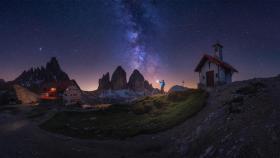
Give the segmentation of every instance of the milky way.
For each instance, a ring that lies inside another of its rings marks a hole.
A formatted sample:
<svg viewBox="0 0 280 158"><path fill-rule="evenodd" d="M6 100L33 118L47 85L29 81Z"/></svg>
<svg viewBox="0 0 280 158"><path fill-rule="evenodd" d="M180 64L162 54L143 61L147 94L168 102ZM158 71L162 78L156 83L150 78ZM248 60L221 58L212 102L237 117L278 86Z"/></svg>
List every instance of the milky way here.
<svg viewBox="0 0 280 158"><path fill-rule="evenodd" d="M216 0L82 0L0 0L0 77L8 81L13 80L26 69L43 65L53 56L57 57L63 70L68 73L71 78L75 79L83 90L95 90L98 86L98 81L104 72L113 72L118 65L122 65L129 77L133 69L138 68L145 77L156 87L160 85L154 81L165 79L168 88L176 84L181 85L183 79L187 87L196 87L198 80L198 75L193 71L203 54L212 54L213 50L211 45L218 40L224 45L224 60L237 68L240 72L233 77L234 81L260 77L274 76L279 74L280 60L280 49L279 45L280 37L280 9L280 1L272 0L238 0L232 1Z"/></svg>
<svg viewBox="0 0 280 158"><path fill-rule="evenodd" d="M121 24L124 25L126 31L125 33L126 39L128 43L128 49L127 47L126 57L129 61L129 65L131 69L138 69L143 72L147 74L150 78L155 78L158 71L158 68L160 64L159 54L154 50L150 42L155 34L157 34L157 27L159 24L158 16L156 13L156 5L155 1L147 0L140 1L132 0L116 0L114 2L116 6L116 10L120 20Z"/></svg>

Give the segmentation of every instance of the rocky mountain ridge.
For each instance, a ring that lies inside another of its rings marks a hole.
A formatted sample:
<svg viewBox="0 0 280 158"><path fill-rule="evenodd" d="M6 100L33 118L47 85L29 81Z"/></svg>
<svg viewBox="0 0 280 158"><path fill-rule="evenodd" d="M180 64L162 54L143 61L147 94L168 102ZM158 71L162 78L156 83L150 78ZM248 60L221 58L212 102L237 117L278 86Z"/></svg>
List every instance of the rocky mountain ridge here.
<svg viewBox="0 0 280 158"><path fill-rule="evenodd" d="M119 90L123 90L125 89L136 92L143 92L149 94L156 90L144 77L137 69L135 69L129 78L129 79L127 82L126 74L125 70L120 66L119 65L113 73L111 80L110 81L110 76L109 72L108 72L102 76L103 77L99 79L99 85L97 91L103 91L112 90L114 91Z"/></svg>
<svg viewBox="0 0 280 158"><path fill-rule="evenodd" d="M127 84L126 73L124 69L120 66L118 66L116 70L113 72L111 80L111 89L114 90L118 90L125 89L127 88Z"/></svg>
<svg viewBox="0 0 280 158"><path fill-rule="evenodd" d="M30 70L25 71L21 74L13 81L12 82L20 85L35 91L37 91L41 85L42 86L45 83L52 82L69 81L70 79L68 75L62 70L57 59L54 57L53 56L49 62L48 61L45 67L41 66L41 67L34 68L28 69Z"/></svg>

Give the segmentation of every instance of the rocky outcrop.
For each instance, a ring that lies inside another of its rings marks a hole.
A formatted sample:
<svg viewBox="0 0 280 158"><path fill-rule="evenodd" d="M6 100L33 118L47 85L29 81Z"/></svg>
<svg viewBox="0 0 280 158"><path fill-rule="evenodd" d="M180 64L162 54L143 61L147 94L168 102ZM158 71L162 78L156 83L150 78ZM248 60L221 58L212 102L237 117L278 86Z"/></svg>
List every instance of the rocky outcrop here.
<svg viewBox="0 0 280 158"><path fill-rule="evenodd" d="M98 98L101 103L117 103L119 102L132 100L139 97L159 93L158 89L153 88L152 84L150 84L138 70L134 70L129 79L128 83L127 83L125 70L120 66L118 66L116 70L114 72L110 81L110 76L108 72L99 79L99 85L97 90L91 95L95 97L96 98Z"/></svg>
<svg viewBox="0 0 280 158"><path fill-rule="evenodd" d="M272 77L274 78L257 78L249 80L236 82L215 88L215 90L209 92L209 97L207 101L207 105L198 113L189 120L183 123L183 126L178 127L176 131L185 131L184 133L176 138L177 144L174 145L181 155L180 157L189 157L220 158L226 157L229 158L241 158L279 157L280 141L280 121L280 105L279 107L280 99L279 95L280 91L280 85L279 78Z"/></svg>
<svg viewBox="0 0 280 158"><path fill-rule="evenodd" d="M5 82L4 80L0 80L0 105L16 104L20 103L17 97L14 89L11 82Z"/></svg>
<svg viewBox="0 0 280 158"><path fill-rule="evenodd" d="M145 85L144 87L145 80L143 76L138 70L134 70L132 74L129 79L128 86L128 88L134 91L138 91L143 92L145 89Z"/></svg>
<svg viewBox="0 0 280 158"><path fill-rule="evenodd" d="M6 89L6 82L2 79L0 79L0 90L2 90Z"/></svg>
<svg viewBox="0 0 280 158"><path fill-rule="evenodd" d="M37 90L45 83L52 82L69 81L70 79L68 75L61 69L59 64L56 58L54 56L46 65L46 67L41 66L43 67L32 68L27 71L25 71L18 77L13 81L14 84L18 84L25 87L36 91Z"/></svg>
<svg viewBox="0 0 280 158"><path fill-rule="evenodd" d="M114 90L118 90L125 89L127 88L127 84L126 73L124 69L120 66L119 65L112 75L111 84L111 89Z"/></svg>
<svg viewBox="0 0 280 158"><path fill-rule="evenodd" d="M146 79L144 82L144 87L146 91L152 92L156 89L154 88L153 88L152 84L150 84Z"/></svg>
<svg viewBox="0 0 280 158"><path fill-rule="evenodd" d="M39 99L39 95L36 94L23 87L19 85L14 85L14 90L15 88L16 95L18 99L19 100L20 100L22 104L31 104L38 103Z"/></svg>
<svg viewBox="0 0 280 158"><path fill-rule="evenodd" d="M105 75L104 74L100 80L99 78L99 82L98 91L108 90L111 89L110 77L109 72L107 73Z"/></svg>
<svg viewBox="0 0 280 158"><path fill-rule="evenodd" d="M178 85L174 85L176 86L171 87L168 92L168 93L177 92L184 92L189 90L189 89L183 86Z"/></svg>

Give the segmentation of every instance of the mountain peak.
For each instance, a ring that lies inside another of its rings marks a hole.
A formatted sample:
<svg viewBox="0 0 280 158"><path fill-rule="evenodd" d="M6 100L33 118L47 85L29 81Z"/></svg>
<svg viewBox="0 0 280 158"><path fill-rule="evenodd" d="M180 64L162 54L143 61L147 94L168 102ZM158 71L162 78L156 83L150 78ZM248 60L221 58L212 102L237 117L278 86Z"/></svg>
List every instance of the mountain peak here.
<svg viewBox="0 0 280 158"><path fill-rule="evenodd" d="M127 89L136 92L144 92L144 94L152 94L154 90L153 86L146 80L139 70L135 69L130 76L128 82L127 81L126 77L126 73L124 69L120 66L118 66L113 73L112 76L111 81L109 73L107 73L100 78L99 81L99 85L97 90L100 91L108 90L110 89L114 91L115 90L123 90Z"/></svg>
<svg viewBox="0 0 280 158"><path fill-rule="evenodd" d="M131 74L141 74L142 75L138 69L134 69L133 73Z"/></svg>
<svg viewBox="0 0 280 158"><path fill-rule="evenodd" d="M145 90L144 83L145 79L143 75L136 69L135 69L131 75L129 79L129 80L128 84L129 88L135 91L143 91Z"/></svg>
<svg viewBox="0 0 280 158"><path fill-rule="evenodd" d="M14 80L14 82L28 88L34 89L36 91L42 84L55 81L66 81L70 80L69 76L63 71L61 69L57 59L54 57L52 57L50 61L46 63L46 68L42 66L37 68L32 68L27 71L23 71L23 73Z"/></svg>
<svg viewBox="0 0 280 158"><path fill-rule="evenodd" d="M58 60L57 61L56 57L52 57L50 61L46 64L46 69L49 70L55 70L56 71L61 70Z"/></svg>
<svg viewBox="0 0 280 158"><path fill-rule="evenodd" d="M122 68L123 67L119 65L116 69L115 72L120 72L121 71L125 72L126 71Z"/></svg>
<svg viewBox="0 0 280 158"><path fill-rule="evenodd" d="M115 90L125 89L127 88L127 84L126 73L124 69L120 66L118 66L116 70L113 72L111 81L112 89Z"/></svg>
<svg viewBox="0 0 280 158"><path fill-rule="evenodd" d="M101 79L99 79L99 83L98 90L109 90L111 88L110 81L110 75L108 71L104 76L104 73Z"/></svg>

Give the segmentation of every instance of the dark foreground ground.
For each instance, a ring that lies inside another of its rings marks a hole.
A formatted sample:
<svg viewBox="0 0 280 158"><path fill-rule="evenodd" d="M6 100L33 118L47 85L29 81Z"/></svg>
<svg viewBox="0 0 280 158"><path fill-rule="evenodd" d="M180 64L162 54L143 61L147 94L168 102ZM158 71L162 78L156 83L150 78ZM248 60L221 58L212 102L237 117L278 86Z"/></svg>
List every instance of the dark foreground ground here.
<svg viewBox="0 0 280 158"><path fill-rule="evenodd" d="M35 157L42 158L48 158L52 157L56 158L67 157L71 158L82 157L98 157L103 158L110 157L114 158L135 157L181 157L173 151L174 147L175 137L180 130L180 126L175 128L158 134L144 135L124 139L104 140L88 140L72 138L65 136L52 133L42 130L38 126L43 120L33 120L26 117L26 113L32 108L26 107L19 108L17 107L9 107L9 111L1 112L0 115L0 152L1 158L31 158Z"/></svg>
<svg viewBox="0 0 280 158"><path fill-rule="evenodd" d="M280 77L266 79L257 79L234 83L230 85L219 88L210 93L207 105L198 113L181 124L171 129L156 134L142 135L120 140L86 140L68 137L48 132L39 128L38 125L51 116L38 119L31 119L26 116L31 107L10 108L0 111L0 152L1 158L11 158L15 157L24 158L47 158L51 157L56 158L66 157L70 158L79 157L92 157L133 158L141 157L145 158L156 157L227 157L271 157L280 158Z"/></svg>

